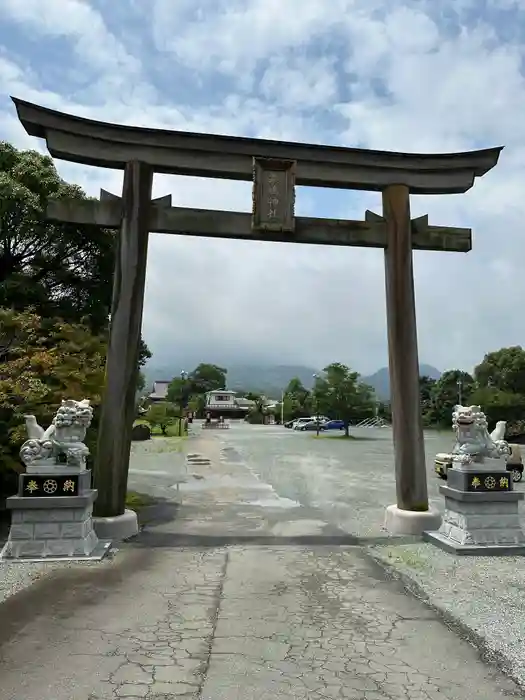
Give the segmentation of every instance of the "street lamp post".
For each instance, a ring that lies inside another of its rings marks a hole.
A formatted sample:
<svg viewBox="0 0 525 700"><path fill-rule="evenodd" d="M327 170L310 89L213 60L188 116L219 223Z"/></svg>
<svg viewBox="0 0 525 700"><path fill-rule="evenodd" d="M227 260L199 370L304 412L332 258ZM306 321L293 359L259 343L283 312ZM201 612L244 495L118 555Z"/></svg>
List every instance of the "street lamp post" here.
<svg viewBox="0 0 525 700"><path fill-rule="evenodd" d="M314 383L315 408L316 414L316 436L318 437L320 432L319 417L319 399L317 391L317 383L318 375L314 373L313 375Z"/></svg>
<svg viewBox="0 0 525 700"><path fill-rule="evenodd" d="M461 378L458 378L457 382L458 394L458 403L460 406L463 405L462 402L463 399L462 394L463 383Z"/></svg>
<svg viewBox="0 0 525 700"><path fill-rule="evenodd" d="M280 410L281 416L281 426L284 425L284 403L285 393L286 392L282 391L281 402L281 412Z"/></svg>
<svg viewBox="0 0 525 700"><path fill-rule="evenodd" d="M180 373L181 381L181 391L180 406L179 429L179 437L182 437L183 433L183 416L184 412L185 390L185 381L187 377L186 373L183 369Z"/></svg>

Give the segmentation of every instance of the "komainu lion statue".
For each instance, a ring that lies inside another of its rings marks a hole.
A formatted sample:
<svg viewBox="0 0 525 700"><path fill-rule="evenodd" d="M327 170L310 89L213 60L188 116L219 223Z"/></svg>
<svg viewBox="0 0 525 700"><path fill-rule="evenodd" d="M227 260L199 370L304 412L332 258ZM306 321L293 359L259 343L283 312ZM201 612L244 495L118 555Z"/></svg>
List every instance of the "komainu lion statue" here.
<svg viewBox="0 0 525 700"><path fill-rule="evenodd" d="M93 409L90 405L90 400L86 399L79 401L68 399L62 401L56 413L50 426L45 430L40 426L33 415L24 415L28 437L20 449L20 457L25 466L47 465L51 466L61 463L61 457L69 466L84 467L89 450L83 441L93 418Z"/></svg>
<svg viewBox="0 0 525 700"><path fill-rule="evenodd" d="M456 435L456 442L451 454L453 465L466 467L474 463L478 464L482 463L487 459L499 459L507 457L511 451L508 443L502 437L505 433L505 425L503 421L499 422L492 434L488 433L486 416L478 405L467 406L455 405L452 417L452 425Z"/></svg>

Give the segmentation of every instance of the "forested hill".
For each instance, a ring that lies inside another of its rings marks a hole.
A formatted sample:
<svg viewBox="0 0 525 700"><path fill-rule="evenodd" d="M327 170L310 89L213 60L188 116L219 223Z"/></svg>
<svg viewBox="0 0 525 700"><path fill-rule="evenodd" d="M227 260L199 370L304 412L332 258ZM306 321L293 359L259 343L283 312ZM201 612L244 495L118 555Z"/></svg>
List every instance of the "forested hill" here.
<svg viewBox="0 0 525 700"><path fill-rule="evenodd" d="M229 389L239 391L251 391L263 394L272 398L278 399L284 389L292 378L298 377L307 389L313 386L313 374L321 370L303 365L286 365L232 364L227 367L227 383ZM379 399L386 400L390 397L390 383L388 369L384 367L371 375L362 377L362 381L373 387ZM156 368L148 365L145 372L148 386L152 385L154 380L168 380L178 375L180 371L175 368ZM436 368L429 365L422 364L420 368L420 375L438 379L441 374Z"/></svg>

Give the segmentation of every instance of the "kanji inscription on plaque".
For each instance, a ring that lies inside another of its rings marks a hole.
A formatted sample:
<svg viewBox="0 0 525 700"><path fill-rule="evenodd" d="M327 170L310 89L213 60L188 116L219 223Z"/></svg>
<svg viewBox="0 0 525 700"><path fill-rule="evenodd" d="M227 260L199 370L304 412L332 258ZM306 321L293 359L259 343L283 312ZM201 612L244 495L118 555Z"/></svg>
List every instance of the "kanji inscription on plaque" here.
<svg viewBox="0 0 525 700"><path fill-rule="evenodd" d="M294 214L295 200L295 161L260 158L254 158L253 206L252 227L256 229L279 232L293 232L295 228Z"/></svg>
<svg viewBox="0 0 525 700"><path fill-rule="evenodd" d="M44 475L22 474L22 492L20 495L36 497L65 496L77 496L79 493L79 486L78 475Z"/></svg>

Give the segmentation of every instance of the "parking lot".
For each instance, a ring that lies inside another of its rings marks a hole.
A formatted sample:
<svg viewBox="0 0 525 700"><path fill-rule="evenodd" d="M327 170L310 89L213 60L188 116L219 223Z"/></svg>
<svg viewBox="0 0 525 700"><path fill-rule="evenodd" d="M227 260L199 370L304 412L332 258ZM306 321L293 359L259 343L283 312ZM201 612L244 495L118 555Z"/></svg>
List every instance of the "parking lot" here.
<svg viewBox="0 0 525 700"><path fill-rule="evenodd" d="M321 434L318 439L315 433L294 431L280 426L254 426L243 423L233 423L231 429L223 432L219 438L231 455L245 464L248 469L264 482L269 483L286 504L295 503L319 509L327 521L349 533L361 536L377 536L385 533L382 528L385 507L396 502L392 434L391 428L351 428L352 439L343 439L339 431ZM455 439L452 432L427 431L425 435L426 468L430 503L442 511L444 498L439 494L439 487L443 482L434 474L434 457L437 452L449 452ZM517 490L523 490L523 483L514 485Z"/></svg>

